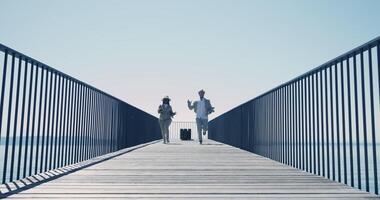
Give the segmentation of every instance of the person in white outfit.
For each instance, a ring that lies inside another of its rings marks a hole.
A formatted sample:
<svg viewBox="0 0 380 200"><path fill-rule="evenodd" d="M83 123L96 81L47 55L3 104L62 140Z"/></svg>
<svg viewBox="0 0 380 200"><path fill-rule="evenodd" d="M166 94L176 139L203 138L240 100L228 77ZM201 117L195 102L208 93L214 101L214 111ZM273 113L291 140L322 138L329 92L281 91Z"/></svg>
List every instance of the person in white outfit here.
<svg viewBox="0 0 380 200"><path fill-rule="evenodd" d="M208 115L214 112L214 107L211 106L210 100L209 100L204 97L205 92L203 89L198 92L200 99L197 101L192 102L189 100L187 101L188 107L191 111L193 109L196 114L196 120L199 143L202 144L202 132L204 136L208 130Z"/></svg>

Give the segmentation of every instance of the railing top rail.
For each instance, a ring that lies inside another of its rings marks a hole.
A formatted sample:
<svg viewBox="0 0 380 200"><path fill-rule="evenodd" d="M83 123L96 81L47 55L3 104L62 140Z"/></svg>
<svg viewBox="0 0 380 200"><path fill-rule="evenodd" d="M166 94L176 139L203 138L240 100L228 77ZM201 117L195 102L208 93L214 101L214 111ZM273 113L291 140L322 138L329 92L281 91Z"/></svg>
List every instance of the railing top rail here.
<svg viewBox="0 0 380 200"><path fill-rule="evenodd" d="M101 90L82 81L77 79L72 76L58 70L50 66L31 57L24 54L1 43L0 44L0 51L4 52L5 53L6 52L11 55L14 55L16 58L23 59L29 63L33 63L42 68L44 68L48 70L58 74L62 76L89 88L93 90L109 97L117 101L128 104L130 106L145 113L154 117L153 115L142 110L116 97Z"/></svg>
<svg viewBox="0 0 380 200"><path fill-rule="evenodd" d="M357 53L357 52L364 51L368 50L368 49L373 47L379 45L380 41L380 36L379 36L374 39L349 51L318 66L284 83L252 99L253 100L261 97L266 95L266 94L270 93L290 84L310 75L314 73L329 67L334 64L338 61L351 57Z"/></svg>

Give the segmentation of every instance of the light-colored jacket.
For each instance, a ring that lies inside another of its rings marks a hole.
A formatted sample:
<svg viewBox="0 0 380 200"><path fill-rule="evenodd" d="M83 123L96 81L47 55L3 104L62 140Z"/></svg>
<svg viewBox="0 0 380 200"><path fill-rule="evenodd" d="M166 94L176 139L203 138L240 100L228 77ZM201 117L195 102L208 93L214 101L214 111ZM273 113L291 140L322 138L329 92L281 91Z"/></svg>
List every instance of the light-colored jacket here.
<svg viewBox="0 0 380 200"><path fill-rule="evenodd" d="M209 100L205 98L204 97L206 109L207 113L207 115L212 113L213 111L214 113L214 106L213 108L210 102L210 100ZM193 109L195 113L197 113L197 109L198 101L194 101L191 105L191 103L188 103L188 107L191 111Z"/></svg>
<svg viewBox="0 0 380 200"><path fill-rule="evenodd" d="M171 119L174 115L174 111L173 113L172 108L170 105L168 105L165 107L164 105L160 105L158 109L158 113L160 114L159 119L162 120L171 120Z"/></svg>

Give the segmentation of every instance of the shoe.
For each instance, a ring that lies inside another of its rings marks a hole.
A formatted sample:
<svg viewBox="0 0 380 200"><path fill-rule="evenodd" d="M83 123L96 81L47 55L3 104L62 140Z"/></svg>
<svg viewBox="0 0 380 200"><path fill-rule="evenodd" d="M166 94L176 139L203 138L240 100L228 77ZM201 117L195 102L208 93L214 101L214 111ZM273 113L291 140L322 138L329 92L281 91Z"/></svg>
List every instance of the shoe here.
<svg viewBox="0 0 380 200"><path fill-rule="evenodd" d="M199 143L202 144L202 140L200 140Z"/></svg>

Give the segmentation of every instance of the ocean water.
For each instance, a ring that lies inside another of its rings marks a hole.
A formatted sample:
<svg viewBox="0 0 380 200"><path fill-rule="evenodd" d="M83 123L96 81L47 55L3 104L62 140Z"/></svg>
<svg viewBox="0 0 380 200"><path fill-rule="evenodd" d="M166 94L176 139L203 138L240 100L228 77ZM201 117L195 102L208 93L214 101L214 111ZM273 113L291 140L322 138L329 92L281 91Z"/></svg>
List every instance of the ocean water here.
<svg viewBox="0 0 380 200"><path fill-rule="evenodd" d="M52 145L43 145L45 146L39 145L38 148L38 155L36 155L37 147L35 139L33 147L30 144L30 139L28 146L26 160L25 157L25 145L21 146L21 151L19 151L19 144L18 142L19 138L16 138L15 150L14 152L13 179L16 179L17 170L20 170L20 176L22 177L24 170L25 162L26 164L26 176L33 175L35 171L36 163L37 161L37 172L40 172L40 166L42 161L43 167L44 170L47 163L49 170L49 164L54 162L54 157L55 145L51 146ZM5 139L2 138L0 145L0 173L1 181L4 176L5 160ZM7 181L11 180L10 179L11 168L12 156L12 137L9 142L8 151L7 163L7 167L5 175ZM64 159L66 156L65 151L60 155L58 152L59 149L57 145L56 152L56 166L58 166L58 160L62 155ZM80 145L73 145L69 146L61 145L61 151L66 149L68 147L75 149ZM51 147L53 154L50 161L50 154ZM31 165L32 173L29 175L29 171ZM41 155L42 149L44 153L42 160ZM46 161L46 152L48 152L48 158ZM19 163L19 157L21 153L21 158ZM93 148L97 148L96 146L92 146ZM100 145L97 147L100 148ZM46 144L46 138L45 141Z"/></svg>

